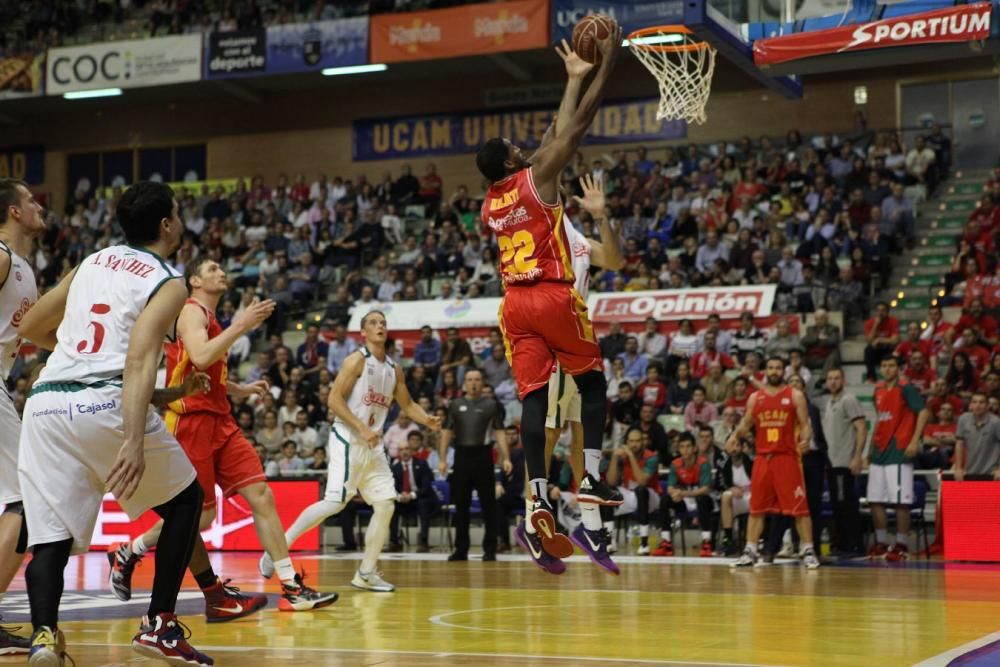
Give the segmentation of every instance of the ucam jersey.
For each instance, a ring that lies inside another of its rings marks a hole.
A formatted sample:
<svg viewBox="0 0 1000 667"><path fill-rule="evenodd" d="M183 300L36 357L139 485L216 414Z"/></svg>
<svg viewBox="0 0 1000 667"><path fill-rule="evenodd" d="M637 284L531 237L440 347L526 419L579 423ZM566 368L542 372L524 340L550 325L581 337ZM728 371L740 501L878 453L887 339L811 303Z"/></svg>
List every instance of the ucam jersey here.
<svg viewBox="0 0 1000 667"><path fill-rule="evenodd" d="M6 253L10 260L9 272L5 278L0 277L0 317L4 317L0 324L0 371L3 381L7 379L17 358L22 340L18 332L19 326L23 317L36 301L38 297L38 293L33 270L26 260L13 252L8 245L0 241L0 252Z"/></svg>
<svg viewBox="0 0 1000 667"><path fill-rule="evenodd" d="M361 347L359 351L365 359L365 368L355 383L347 403L351 413L377 434L381 434L388 412L393 400L397 380L395 363L387 356L385 361L380 361L365 347ZM334 424L349 433L351 429L337 417Z"/></svg>
<svg viewBox="0 0 1000 667"><path fill-rule="evenodd" d="M542 201L535 186L532 167L528 167L492 184L487 191L481 212L482 224L496 235L500 253L500 265L503 281L506 286L524 286L542 282L554 282L571 283L575 282L565 224L563 208L560 201L551 205Z"/></svg>
<svg viewBox="0 0 1000 667"><path fill-rule="evenodd" d="M39 382L81 382L87 384L122 377L131 333L136 321L154 295L167 281L181 279L181 275L156 254L137 247L121 245L106 248L87 257L80 265L70 285L63 319L57 331L57 346L39 377Z"/></svg>
<svg viewBox="0 0 1000 667"><path fill-rule="evenodd" d="M588 298L590 278L591 255L592 247L589 240L571 224L567 224L565 228L570 248L572 269L575 276L575 288L585 302Z"/></svg>

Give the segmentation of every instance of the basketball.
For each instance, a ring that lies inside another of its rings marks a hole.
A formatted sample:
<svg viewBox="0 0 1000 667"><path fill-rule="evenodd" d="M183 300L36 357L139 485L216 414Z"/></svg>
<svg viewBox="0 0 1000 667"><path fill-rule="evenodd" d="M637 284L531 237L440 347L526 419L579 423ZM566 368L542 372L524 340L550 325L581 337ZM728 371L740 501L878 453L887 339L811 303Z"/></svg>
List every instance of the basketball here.
<svg viewBox="0 0 1000 667"><path fill-rule="evenodd" d="M615 25L615 20L607 15L595 14L586 16L575 25L572 35L572 48L580 58L590 63L600 63L601 53L598 47L598 42L610 36Z"/></svg>

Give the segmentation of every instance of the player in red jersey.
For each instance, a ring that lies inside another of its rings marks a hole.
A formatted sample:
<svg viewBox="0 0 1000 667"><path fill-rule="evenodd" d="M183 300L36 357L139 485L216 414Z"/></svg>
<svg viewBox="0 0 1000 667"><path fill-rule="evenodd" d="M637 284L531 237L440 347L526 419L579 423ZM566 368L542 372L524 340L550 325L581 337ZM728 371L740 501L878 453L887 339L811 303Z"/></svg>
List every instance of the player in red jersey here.
<svg viewBox="0 0 1000 667"><path fill-rule="evenodd" d="M600 480L599 466L606 405L603 362L585 302L574 288L574 278L558 184L563 167L570 161L597 112L620 53L621 28L615 25L609 37L598 44L603 56L594 80L576 108L547 132L538 151L528 161L520 149L501 137L488 140L477 153L476 164L490 184L482 209L482 223L496 235L500 253L500 266L506 293L499 312L500 326L523 405L522 434L534 507L518 536L539 566L548 571L561 571L550 567L552 561L571 555L574 547L568 537L557 532L551 506L546 499L545 422L547 410L547 389L554 363L557 359L563 371L573 376L581 396L585 475L580 485L600 504L620 504L620 496ZM584 526L597 551L606 549L607 540L596 506L583 511Z"/></svg>
<svg viewBox="0 0 1000 667"><path fill-rule="evenodd" d="M250 505L260 543L273 558L282 583L281 610L300 611L326 606L337 600L337 593L322 594L305 586L290 561L282 524L258 456L232 416L228 395L238 399L263 394L269 389L265 380L247 385L229 382L227 365L229 348L239 337L258 327L274 311L274 301L254 302L224 330L214 315L219 301L228 289L227 276L219 264L205 255L189 262L184 275L191 293L177 321L177 339L166 345L168 387L179 385L191 374L205 372L211 383L209 391L177 400L170 404L164 420L194 465L205 496L199 529L208 528L217 513L215 484L221 486L225 498L237 493ZM265 595L246 595L220 581L212 569L204 543L199 534L189 567L206 598L206 615L209 622L228 621L254 612L268 604ZM131 598L131 578L134 567L159 538L162 521L132 542L109 545L110 583L114 594L124 602Z"/></svg>
<svg viewBox="0 0 1000 667"><path fill-rule="evenodd" d="M733 451L753 426L756 455L751 481L750 517L747 532L747 543L743 554L732 566L737 567L751 567L758 563L757 545L763 529L764 516L768 514L780 514L794 517L797 530L803 540L813 534L800 455L808 450L813 436L805 398L801 392L784 383L785 361L779 357L771 357L766 364L766 386L750 396L745 415L727 441L725 450ZM801 554L804 566L810 570L820 567L813 544L803 541Z"/></svg>

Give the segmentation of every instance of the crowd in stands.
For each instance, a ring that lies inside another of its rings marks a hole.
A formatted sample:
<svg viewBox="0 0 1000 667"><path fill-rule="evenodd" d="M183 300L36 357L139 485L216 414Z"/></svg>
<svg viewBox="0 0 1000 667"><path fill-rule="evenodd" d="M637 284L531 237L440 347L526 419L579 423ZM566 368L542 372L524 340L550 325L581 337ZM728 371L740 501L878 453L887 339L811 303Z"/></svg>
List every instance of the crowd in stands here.
<svg viewBox="0 0 1000 667"><path fill-rule="evenodd" d="M828 309L861 320L875 281L888 279L889 257L914 241L914 204L908 192L925 197L947 173L948 143L937 126L907 154L893 138L876 133L869 144L825 135L806 142L793 130L781 144L766 138L659 150L655 160L644 150L586 162L580 157L564 172L563 187L571 195L582 173L600 175L607 189L609 209L625 250L626 266L619 272L595 271L591 285L595 291L627 291L707 285L776 284L778 318L767 327L748 313L730 330L715 315L701 328L686 320L668 337L652 319L639 334L627 334L615 323L600 341L608 380L607 461L637 428L641 443L664 467L675 460L690 435L697 455L710 462L714 502L721 502L725 455L720 448L762 379L763 359L776 354L788 360L788 378L798 378L809 396L821 395L827 371L840 365L841 329L829 321ZM205 187L177 192L187 233L173 263L180 270L195 256L206 252L226 269L234 288L218 312L223 328L258 295L275 299L280 305L264 330L246 336L233 347L232 373L249 380L267 378L273 389L262 401L235 406L240 426L255 442L269 474L280 476L324 470L328 391L344 359L359 343L347 326L354 308L390 301L501 295L493 240L481 236L478 221L482 187L459 185L448 194L432 163L417 176L408 168L374 181L333 176L240 180L231 192ZM940 308L931 308L927 328L909 326L904 336L883 302L864 326L870 371L889 353L899 354L910 377L942 415L927 429L928 463L947 468L952 458L944 426L964 413L975 391L985 391L995 413L1000 390L1000 351L997 347L995 257L1000 198L986 196L968 224L983 271L962 282L973 296L961 321L953 327L942 322ZM490 393L504 405L507 426L517 426L521 411L498 329L477 354L458 333L426 330L413 351L390 344L390 354L406 368L409 391L428 411L444 416L448 401L461 394L464 372L480 367ZM119 240L113 221L119 190L102 197L86 192L73 193L64 218L53 214L35 258L41 288L51 287L90 251ZM438 436L392 414L384 440L393 458L402 446L437 472ZM551 482L555 496L572 488L563 436ZM568 213L586 236L595 236L593 221L570 205ZM306 339L293 350L284 343L286 332L298 320ZM814 323L802 328L799 313L814 313ZM22 397L27 387L22 377L15 390ZM986 187L997 194L997 173Z"/></svg>

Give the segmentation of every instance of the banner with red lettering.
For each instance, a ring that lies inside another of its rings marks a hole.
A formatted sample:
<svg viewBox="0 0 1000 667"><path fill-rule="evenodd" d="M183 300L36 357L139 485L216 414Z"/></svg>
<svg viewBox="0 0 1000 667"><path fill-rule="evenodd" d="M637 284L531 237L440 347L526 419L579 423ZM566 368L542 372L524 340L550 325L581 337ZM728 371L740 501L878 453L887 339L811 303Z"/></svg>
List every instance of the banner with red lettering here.
<svg viewBox="0 0 1000 667"><path fill-rule="evenodd" d="M982 40L989 38L992 12L990 2L957 6L856 25L791 34L757 40L753 46L755 65L766 66L810 57L840 53L902 46Z"/></svg>
<svg viewBox="0 0 1000 667"><path fill-rule="evenodd" d="M239 495L224 500L220 489L216 486L217 516L209 528L201 533L208 551L258 551L262 549L258 541L252 514L248 505ZM132 523L111 494L106 494L103 500L91 544L91 551L104 551L111 543L131 540L145 532L157 522L159 517L151 510ZM282 525L290 526L304 509L320 499L320 482L314 478L301 480L269 482ZM312 529L295 542L292 550L315 550L319 548L319 529Z"/></svg>

